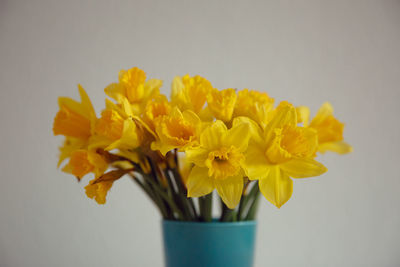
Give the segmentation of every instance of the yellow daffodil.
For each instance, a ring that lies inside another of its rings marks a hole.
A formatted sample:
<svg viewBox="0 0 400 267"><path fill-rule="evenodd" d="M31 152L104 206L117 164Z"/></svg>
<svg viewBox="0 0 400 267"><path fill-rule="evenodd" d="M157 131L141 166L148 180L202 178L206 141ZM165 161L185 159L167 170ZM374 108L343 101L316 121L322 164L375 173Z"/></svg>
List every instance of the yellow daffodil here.
<svg viewBox="0 0 400 267"><path fill-rule="evenodd" d="M123 98L122 103L117 105L109 100L106 100L106 109L102 111L101 117L96 121L94 134L91 138L89 148L93 149L96 148L101 148L106 150L121 149L132 149L136 148L143 143L144 137L144 132L140 124L143 124L138 117L133 115L132 107L126 98Z"/></svg>
<svg viewBox="0 0 400 267"><path fill-rule="evenodd" d="M74 175L80 180L84 176L89 173L94 173L96 178L100 176L108 169L108 164L106 160L100 155L93 150L85 150L81 149L75 151L71 153L70 158L68 164L64 166L63 171Z"/></svg>
<svg viewBox="0 0 400 267"><path fill-rule="evenodd" d="M59 147L60 152L59 159L57 166L58 168L64 160L70 157L73 152L80 149L84 149L87 147L87 143L86 140L83 140L78 138L66 137L64 142L63 145L64 146Z"/></svg>
<svg viewBox="0 0 400 267"><path fill-rule="evenodd" d="M260 92L253 90L244 89L238 92L238 94L234 111L234 117L243 116L247 117L253 120L259 124L263 127L266 126L271 117L271 111L273 111L274 99L269 97L267 93Z"/></svg>
<svg viewBox="0 0 400 267"><path fill-rule="evenodd" d="M316 130L318 135L318 152L324 153L327 151L331 151L335 152L339 154L344 154L348 153L352 151L352 147L347 143L343 141L343 136L344 124L337 120L333 115L333 108L330 103L326 102L321 107L315 116L309 124L310 111L308 107L302 106L296 108L298 119L298 121L303 123L303 126L312 128Z"/></svg>
<svg viewBox="0 0 400 267"><path fill-rule="evenodd" d="M247 147L250 134L248 123L238 123L229 130L222 121L218 120L203 131L200 137L200 146L195 148L186 150L187 160L195 165L191 171L187 181L188 197L198 197L209 194L216 188L218 193L226 205L232 209L236 207L240 200L243 189L243 175L242 166L245 160L244 153Z"/></svg>
<svg viewBox="0 0 400 267"><path fill-rule="evenodd" d="M94 182L97 180L93 179L85 188L86 194L89 198L95 199L98 204L105 204L106 202L106 197L108 192L111 188L113 184L113 181L107 181L96 183Z"/></svg>
<svg viewBox="0 0 400 267"><path fill-rule="evenodd" d="M193 164L187 160L186 154L182 153L180 153L179 156L179 168L180 176L182 179L184 185L186 186L188 179L190 173L193 166Z"/></svg>
<svg viewBox="0 0 400 267"><path fill-rule="evenodd" d="M317 152L333 151L342 154L350 152L352 147L343 141L344 125L333 116L333 107L328 103L324 103L314 118L310 121L310 109L305 106L293 107L290 103L283 101L274 109L274 99L265 93L247 89L237 91L232 88L218 90L206 79L200 76L178 76L173 79L170 100L159 92L163 81L156 79L148 80L144 71L136 67L119 71L118 82L106 86L105 93L113 99L106 99L106 106L98 119L91 102L84 89L78 85L81 102L65 97L58 98L59 110L54 118L53 135L62 135L66 138L60 149L58 166L67 161L62 170L75 176L80 180L87 174L93 173L94 177L85 188L86 195L103 205L114 182L129 173L134 180L150 197L158 207L164 219L211 221L212 192L216 190L223 202L221 221L254 219L257 197L261 192L267 200L279 208L290 199L293 189L293 178L303 178L321 175L326 171L325 167L315 159ZM200 199L198 208L189 197L206 197ZM233 209L240 203L236 213L227 211L226 207Z"/></svg>
<svg viewBox="0 0 400 267"><path fill-rule="evenodd" d="M208 95L207 98L208 107L211 111L214 116L217 120L221 120L225 122L229 122L231 120L232 116L235 106L237 97L236 93L234 89L226 89L220 91L216 89L212 89Z"/></svg>
<svg viewBox="0 0 400 267"><path fill-rule="evenodd" d="M168 116L162 116L156 125L156 133L159 139L152 143L151 149L158 150L164 155L169 151L176 148L180 150L184 150L199 145L199 138L202 126L202 123L199 117L193 112L189 110L182 112L177 108L175 107Z"/></svg>
<svg viewBox="0 0 400 267"><path fill-rule="evenodd" d="M132 106L135 114L138 115L142 110L148 99L150 99L155 96L159 94L159 89L162 85L162 81L157 79L151 79L146 82L146 73L142 70L136 67L126 70L121 70L119 74L119 83L113 83L106 87L105 90L106 94L120 103L126 98Z"/></svg>
<svg viewBox="0 0 400 267"><path fill-rule="evenodd" d="M110 190L114 182L119 179L124 175L129 172L133 170L131 169L117 169L119 170L114 170L106 173L100 177L98 177L90 181L88 185L85 187L86 193L86 195L90 198L91 198L95 199L98 204L105 204L108 191ZM118 164L121 165L127 165L125 164Z"/></svg>
<svg viewBox="0 0 400 267"><path fill-rule="evenodd" d="M96 118L94 110L90 100L85 91L79 84L78 87L81 99L80 103L70 98L65 97L61 97L57 100L60 108L54 120L53 129L54 135L63 135L69 137L77 138L85 140L89 139L92 133L92 127L94 123Z"/></svg>
<svg viewBox="0 0 400 267"><path fill-rule="evenodd" d="M315 129L318 134L318 144L319 142L318 151L322 153L328 151L332 151L340 154L344 154L348 153L352 151L352 147L350 145L343 141L343 136L344 124L337 120L333 115L333 108L330 103L326 102L321 107L316 115L312 120L309 125L309 127Z"/></svg>
<svg viewBox="0 0 400 267"><path fill-rule="evenodd" d="M317 134L315 130L297 126L297 122L296 109L288 103L282 102L274 113L275 115L263 131L261 128L252 131L254 135L249 143L244 164L245 171L250 180L259 180L259 187L262 194L273 204L279 208L290 199L293 188L293 183L290 177L295 178L302 178L321 175L327 170L323 165L313 159L317 148Z"/></svg>
<svg viewBox="0 0 400 267"><path fill-rule="evenodd" d="M191 76L187 75L182 77L176 76L172 83L172 91L171 95L172 103L177 106L180 110L184 111L188 109L193 111L198 114L200 114L202 109L206 102L207 96L213 88L210 82L206 79L200 76L189 77Z"/></svg>
<svg viewBox="0 0 400 267"><path fill-rule="evenodd" d="M131 149L135 148L139 146L141 142L140 134L135 122L132 117L123 118L116 110L112 109L107 109L102 112L101 118L97 121L95 129L96 137L98 138L93 138L93 146L97 145L101 147L101 143L102 144L106 145L105 150L120 149Z"/></svg>
<svg viewBox="0 0 400 267"><path fill-rule="evenodd" d="M146 105L143 117L143 120L148 126L151 130L155 131L156 125L156 121L159 117L164 116L169 114L171 110L171 106L166 97L166 96L160 94L154 98L148 101Z"/></svg>
<svg viewBox="0 0 400 267"><path fill-rule="evenodd" d="M304 106L298 106L300 107L296 107L297 121L299 123L303 123L301 124L305 127L307 127L309 123L310 111L308 107Z"/></svg>

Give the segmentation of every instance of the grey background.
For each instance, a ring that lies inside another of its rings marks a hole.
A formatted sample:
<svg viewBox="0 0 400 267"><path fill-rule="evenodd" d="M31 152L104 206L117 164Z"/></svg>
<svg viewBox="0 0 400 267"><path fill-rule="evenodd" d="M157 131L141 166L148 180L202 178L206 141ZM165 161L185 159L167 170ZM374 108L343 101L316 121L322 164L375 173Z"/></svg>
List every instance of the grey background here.
<svg viewBox="0 0 400 267"><path fill-rule="evenodd" d="M234 87L239 89L247 87L266 91L278 101L286 99L296 104L309 105L314 115L322 101L329 100L334 106L337 117L346 123L345 137L354 147L354 153L341 157L330 153L319 158L330 170L319 178L296 180L292 199L279 210L264 200L260 208L256 260L256 266L400 266L400 208L399 142L400 52L400 1L86 1L0 1L0 266L163 266L159 216L143 193L128 179L118 181L110 192L106 206L99 206L85 196L83 188L90 178L78 184L75 178L56 169L57 149L63 138L52 136L52 121L57 109L57 97L62 95L78 98L77 83L81 83L90 95L99 114L104 104L104 86L116 80L119 69L140 66L151 76L165 80L164 93L168 92L173 75L203 74L218 88Z"/></svg>

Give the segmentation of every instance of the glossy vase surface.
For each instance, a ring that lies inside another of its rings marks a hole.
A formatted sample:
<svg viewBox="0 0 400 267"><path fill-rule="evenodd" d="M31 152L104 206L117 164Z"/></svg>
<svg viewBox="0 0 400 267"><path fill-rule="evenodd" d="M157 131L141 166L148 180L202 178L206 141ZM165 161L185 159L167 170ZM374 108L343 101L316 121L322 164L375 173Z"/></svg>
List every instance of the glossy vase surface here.
<svg viewBox="0 0 400 267"><path fill-rule="evenodd" d="M163 220L162 227L164 245L165 267L203 267L207 266L218 267L249 267L253 266L255 245L256 221L228 222L221 222L215 221L207 223L203 222L193 222L171 221Z"/></svg>

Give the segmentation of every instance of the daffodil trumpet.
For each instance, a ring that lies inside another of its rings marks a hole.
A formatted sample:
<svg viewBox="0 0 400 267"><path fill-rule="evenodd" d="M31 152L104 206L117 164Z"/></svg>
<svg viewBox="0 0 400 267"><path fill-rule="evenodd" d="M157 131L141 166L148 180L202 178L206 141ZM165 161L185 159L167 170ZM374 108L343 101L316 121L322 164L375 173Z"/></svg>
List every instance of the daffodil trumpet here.
<svg viewBox="0 0 400 267"><path fill-rule="evenodd" d="M328 102L324 103L314 118L310 119L310 110L305 106L297 106L285 101L275 106L274 99L264 92L246 89L240 90L231 88L220 90L216 88L204 77L187 75L175 77L172 81L170 98L160 93L161 80L148 78L144 71L136 67L120 71L117 82L112 83L103 90L112 99L106 99L104 110L97 116L92 104L83 87L78 85L81 102L65 97L59 97L59 110L54 119L53 134L65 136L61 147L58 164L64 172L74 175L80 182L90 175L94 175L85 187L86 195L100 204L105 204L108 193L115 183L123 177L130 177L156 206L163 218L167 220L200 221L209 222L217 215L221 222L255 220L261 196L279 209L291 198L295 179L320 176L328 169L316 159L319 154L329 151L344 154L351 152L352 148L343 138L344 124L334 117L332 105ZM219 211L212 209L219 205Z"/></svg>

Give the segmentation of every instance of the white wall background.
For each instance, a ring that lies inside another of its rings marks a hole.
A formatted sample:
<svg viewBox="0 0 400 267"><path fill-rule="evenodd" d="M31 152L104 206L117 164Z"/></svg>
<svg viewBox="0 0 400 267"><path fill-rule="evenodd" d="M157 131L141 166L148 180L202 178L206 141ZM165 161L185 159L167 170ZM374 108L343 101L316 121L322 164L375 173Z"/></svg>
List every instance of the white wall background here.
<svg viewBox="0 0 400 267"><path fill-rule="evenodd" d="M109 195L107 205L99 206L85 196L83 188L88 178L79 185L74 178L56 169L57 149L63 139L52 136L52 121L57 109L57 96L79 97L75 84L80 83L87 89L99 113L104 104L103 87L116 80L119 69L138 66L146 70L149 76L165 80L164 92L168 91L173 76L187 73L204 75L217 87L253 88L266 91L278 101L286 99L296 104L307 104L315 112L323 101L330 100L336 109L336 114L347 126L344 137L354 146L354 154L342 157L330 154L320 158L330 171L321 177L295 181L293 198L279 211L266 201L262 202L259 218L256 266L400 266L400 182L399 167L400 107L400 1L117 1L14 1L0 0L0 266L163 266L160 230L160 218L143 193L127 179L116 183Z"/></svg>

